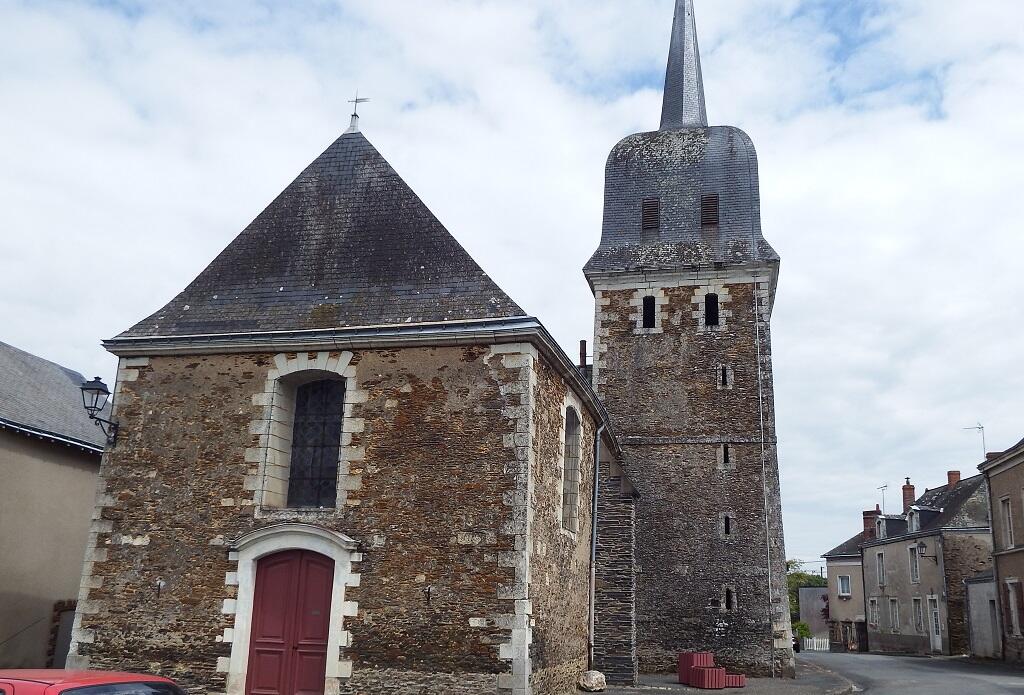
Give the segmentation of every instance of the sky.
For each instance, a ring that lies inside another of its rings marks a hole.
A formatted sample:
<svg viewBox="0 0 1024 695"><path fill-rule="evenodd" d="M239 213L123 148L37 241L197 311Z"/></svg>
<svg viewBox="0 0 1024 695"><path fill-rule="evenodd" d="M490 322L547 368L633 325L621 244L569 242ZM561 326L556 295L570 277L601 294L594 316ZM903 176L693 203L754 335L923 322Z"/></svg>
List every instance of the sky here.
<svg viewBox="0 0 1024 695"><path fill-rule="evenodd" d="M99 345L169 301L309 163L347 127L355 90L373 100L361 107L362 130L478 262L527 312L540 318L571 356L593 329L593 299L580 269L600 241L604 159L620 137L658 127L673 0L351 0L288 2L119 0L63 2L0 0L0 260L3 341L112 383L116 361ZM810 562L860 530L862 510L882 501L878 487L888 484L887 509L898 512L900 484L909 475L919 492L945 483L947 469L974 473L984 450L975 423L984 423L988 450L1003 450L1024 437L1024 272L1024 120L1024 3L1012 0L695 0L709 121L744 128L760 153L763 234L783 258L772 326L779 449L787 555Z"/></svg>

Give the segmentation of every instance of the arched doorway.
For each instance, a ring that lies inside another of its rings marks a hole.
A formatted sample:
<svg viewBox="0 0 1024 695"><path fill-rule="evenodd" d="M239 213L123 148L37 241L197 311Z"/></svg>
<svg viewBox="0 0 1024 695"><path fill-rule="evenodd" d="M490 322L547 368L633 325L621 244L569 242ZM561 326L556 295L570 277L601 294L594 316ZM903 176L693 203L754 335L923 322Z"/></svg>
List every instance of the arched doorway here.
<svg viewBox="0 0 1024 695"><path fill-rule="evenodd" d="M246 695L324 695L335 562L330 558L310 550L293 549L264 556L257 561L250 633Z"/></svg>

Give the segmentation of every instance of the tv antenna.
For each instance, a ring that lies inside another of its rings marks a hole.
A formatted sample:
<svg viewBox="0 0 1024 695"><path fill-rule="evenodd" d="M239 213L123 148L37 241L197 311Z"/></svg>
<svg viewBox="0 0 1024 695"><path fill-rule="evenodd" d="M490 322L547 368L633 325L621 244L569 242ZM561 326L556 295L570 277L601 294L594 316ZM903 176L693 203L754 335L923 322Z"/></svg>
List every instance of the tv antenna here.
<svg viewBox="0 0 1024 695"><path fill-rule="evenodd" d="M984 461L987 455L987 446L985 440L985 427L979 422L976 426L961 428L967 430L975 430L980 432L982 443L983 450L983 454L982 461Z"/></svg>
<svg viewBox="0 0 1024 695"><path fill-rule="evenodd" d="M888 487L886 483L876 489L881 490L882 500L882 514L885 515L885 492Z"/></svg>

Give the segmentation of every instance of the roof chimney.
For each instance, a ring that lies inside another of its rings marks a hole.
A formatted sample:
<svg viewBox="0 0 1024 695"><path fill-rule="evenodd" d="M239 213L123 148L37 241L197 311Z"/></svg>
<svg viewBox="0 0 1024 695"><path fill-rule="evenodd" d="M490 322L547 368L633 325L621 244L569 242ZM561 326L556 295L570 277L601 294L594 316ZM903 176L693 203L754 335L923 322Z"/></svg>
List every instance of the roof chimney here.
<svg viewBox="0 0 1024 695"><path fill-rule="evenodd" d="M961 475L959 470L952 470L947 472L947 480L948 488L952 489L961 479Z"/></svg>
<svg viewBox="0 0 1024 695"><path fill-rule="evenodd" d="M579 347L580 352L579 355L580 359L579 362L579 366L584 369L587 365L587 340L580 340Z"/></svg>
<svg viewBox="0 0 1024 695"><path fill-rule="evenodd" d="M916 499L915 488L910 482L909 477L906 477L906 482L902 488L903 504L903 513L907 513Z"/></svg>
<svg viewBox="0 0 1024 695"><path fill-rule="evenodd" d="M876 508L873 510L868 510L863 512L863 531L865 540L870 540L876 538L876 521L881 515L880 507L876 504Z"/></svg>

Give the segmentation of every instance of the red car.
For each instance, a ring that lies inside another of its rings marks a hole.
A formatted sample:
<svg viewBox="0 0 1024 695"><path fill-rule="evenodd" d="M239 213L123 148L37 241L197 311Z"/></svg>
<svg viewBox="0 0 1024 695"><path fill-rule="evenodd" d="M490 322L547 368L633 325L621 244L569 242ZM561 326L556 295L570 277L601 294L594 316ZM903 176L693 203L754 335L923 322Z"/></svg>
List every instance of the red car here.
<svg viewBox="0 0 1024 695"><path fill-rule="evenodd" d="M56 695L60 694L89 695L184 695L184 691L172 681L162 677L142 674L96 671L56 670L0 670L0 695Z"/></svg>

